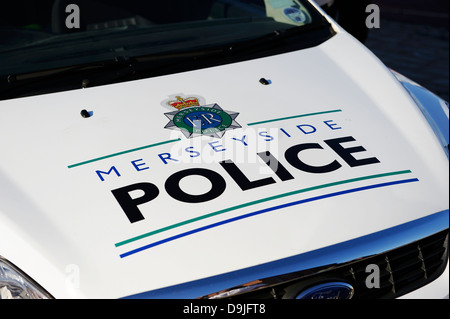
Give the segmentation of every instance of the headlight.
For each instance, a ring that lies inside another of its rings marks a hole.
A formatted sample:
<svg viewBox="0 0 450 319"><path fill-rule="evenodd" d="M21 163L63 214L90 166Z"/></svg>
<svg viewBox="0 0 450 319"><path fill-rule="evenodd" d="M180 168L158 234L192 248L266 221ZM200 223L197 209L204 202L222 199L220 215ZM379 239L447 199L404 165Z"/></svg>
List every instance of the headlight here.
<svg viewBox="0 0 450 319"><path fill-rule="evenodd" d="M16 267L12 264L0 256L0 299L49 299L53 297L30 278L22 272Z"/></svg>

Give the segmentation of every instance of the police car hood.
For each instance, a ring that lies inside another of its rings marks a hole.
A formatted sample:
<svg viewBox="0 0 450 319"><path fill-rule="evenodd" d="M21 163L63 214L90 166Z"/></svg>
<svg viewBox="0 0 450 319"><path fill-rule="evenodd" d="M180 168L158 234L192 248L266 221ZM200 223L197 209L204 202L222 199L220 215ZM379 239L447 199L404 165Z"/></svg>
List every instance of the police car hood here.
<svg viewBox="0 0 450 319"><path fill-rule="evenodd" d="M0 254L12 262L56 297L119 298L234 271L311 251L396 226L448 208L448 160L423 115L395 77L365 48L347 35L340 33L318 47L244 62L130 82L4 101L0 102ZM80 116L84 109L91 117Z"/></svg>

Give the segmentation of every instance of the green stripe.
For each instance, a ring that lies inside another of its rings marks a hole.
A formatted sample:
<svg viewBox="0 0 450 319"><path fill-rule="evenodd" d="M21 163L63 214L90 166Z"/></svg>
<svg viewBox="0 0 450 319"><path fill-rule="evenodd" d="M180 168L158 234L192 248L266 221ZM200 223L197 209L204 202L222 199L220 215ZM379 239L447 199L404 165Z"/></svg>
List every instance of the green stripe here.
<svg viewBox="0 0 450 319"><path fill-rule="evenodd" d="M113 157L133 152L157 146L175 142L182 140L178 138L179 139L170 140L157 143L128 150L108 155L93 159L68 166L69 169L75 167L80 166L94 162Z"/></svg>
<svg viewBox="0 0 450 319"><path fill-rule="evenodd" d="M69 169L105 159L121 155L149 148L174 142L182 140L178 138L179 139L170 140L157 143L141 147L120 152L108 155L93 159L78 163L74 164L68 166ZM312 113L280 118L263 121L251 123L246 124L249 126L285 120L297 118L312 116L316 115L334 113L343 111L339 109L338 110L334 110Z"/></svg>
<svg viewBox="0 0 450 319"><path fill-rule="evenodd" d="M117 247L142 239L165 231L198 221L222 214L238 209L243 208L261 203L270 201L302 193L330 187L359 181L372 179L384 177L405 174L412 172L409 170L402 170L404 171L399 171L381 174L367 176L335 182L312 187L298 190L254 201L231 207L211 213L194 218L178 223L169 226L150 232L123 241L115 244L116 248Z"/></svg>
<svg viewBox="0 0 450 319"><path fill-rule="evenodd" d="M320 112L305 114L287 117L274 119L263 121L251 123L246 124L249 126L250 126L267 123L286 120L297 118L305 117L323 114L326 114L339 112L343 111L339 109L337 110L333 110Z"/></svg>

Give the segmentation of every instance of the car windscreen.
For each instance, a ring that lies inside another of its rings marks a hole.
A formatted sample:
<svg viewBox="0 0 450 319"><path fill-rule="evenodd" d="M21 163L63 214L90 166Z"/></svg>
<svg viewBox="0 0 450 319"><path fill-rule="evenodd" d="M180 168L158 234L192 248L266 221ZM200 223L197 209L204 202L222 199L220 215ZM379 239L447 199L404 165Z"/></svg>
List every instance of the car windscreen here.
<svg viewBox="0 0 450 319"><path fill-rule="evenodd" d="M0 99L32 94L28 91L48 91L73 80L69 87L84 86L88 82L95 85L177 72L249 59L308 47L324 41L332 35L331 29L323 16L306 0L182 0L160 1L124 0L18 0L7 1L0 13ZM80 79L93 72L102 74L80 84ZM44 81L52 78L58 85Z"/></svg>

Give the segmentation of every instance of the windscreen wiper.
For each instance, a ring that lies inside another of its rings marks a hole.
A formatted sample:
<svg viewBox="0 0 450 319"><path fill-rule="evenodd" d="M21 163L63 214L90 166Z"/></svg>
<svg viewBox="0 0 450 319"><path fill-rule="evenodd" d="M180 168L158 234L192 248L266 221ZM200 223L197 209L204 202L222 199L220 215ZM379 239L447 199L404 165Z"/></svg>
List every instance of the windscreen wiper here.
<svg viewBox="0 0 450 319"><path fill-rule="evenodd" d="M13 88L48 79L53 78L63 77L69 74L84 73L89 73L107 69L112 71L116 71L118 75L125 74L130 74L134 73L133 67L136 61L133 58L125 56L118 56L111 60L73 66L69 66L34 72L19 74L11 74L6 77L7 84L9 84L13 90ZM80 83L81 86L87 86L87 81Z"/></svg>
<svg viewBox="0 0 450 319"><path fill-rule="evenodd" d="M282 50L288 51L293 48L298 49L310 47L321 43L324 39L329 37L331 27L328 22L323 21L299 27L295 27L285 30L276 30L262 36L234 42L205 47L191 48L181 51L166 52L135 57L118 56L110 60L89 63L21 74L10 75L0 80L0 100L8 99L23 96L75 89L115 83L123 81L156 76L220 65L261 57L276 53ZM311 31L325 30L324 36L318 36L316 32ZM296 37L302 35L301 41L291 41Z"/></svg>
<svg viewBox="0 0 450 319"><path fill-rule="evenodd" d="M327 35L331 32L332 36L334 33L328 21L324 20L315 23L302 26L298 26L282 30L275 30L272 32L261 37L245 41L237 42L233 45L230 46L229 50L231 54L240 54L246 52L256 51L262 48L275 47L279 46L283 42L288 45L294 43L289 43L289 41L298 36L305 36L310 39L303 39L303 47L310 47L322 42L324 40L316 35L313 31L326 30ZM296 45L298 44L302 47L302 43L297 42Z"/></svg>
<svg viewBox="0 0 450 319"><path fill-rule="evenodd" d="M12 74L0 79L0 100L37 94L49 93L53 91L83 88L120 82L126 80L134 79L139 74L142 76L153 76L162 75L170 69L175 69L177 65L183 62L193 62L206 56L211 56L224 53L223 48L217 49L218 48L210 49L203 49L190 51L159 54L140 57L117 56L114 59L86 64L56 68L47 70L18 74Z"/></svg>

